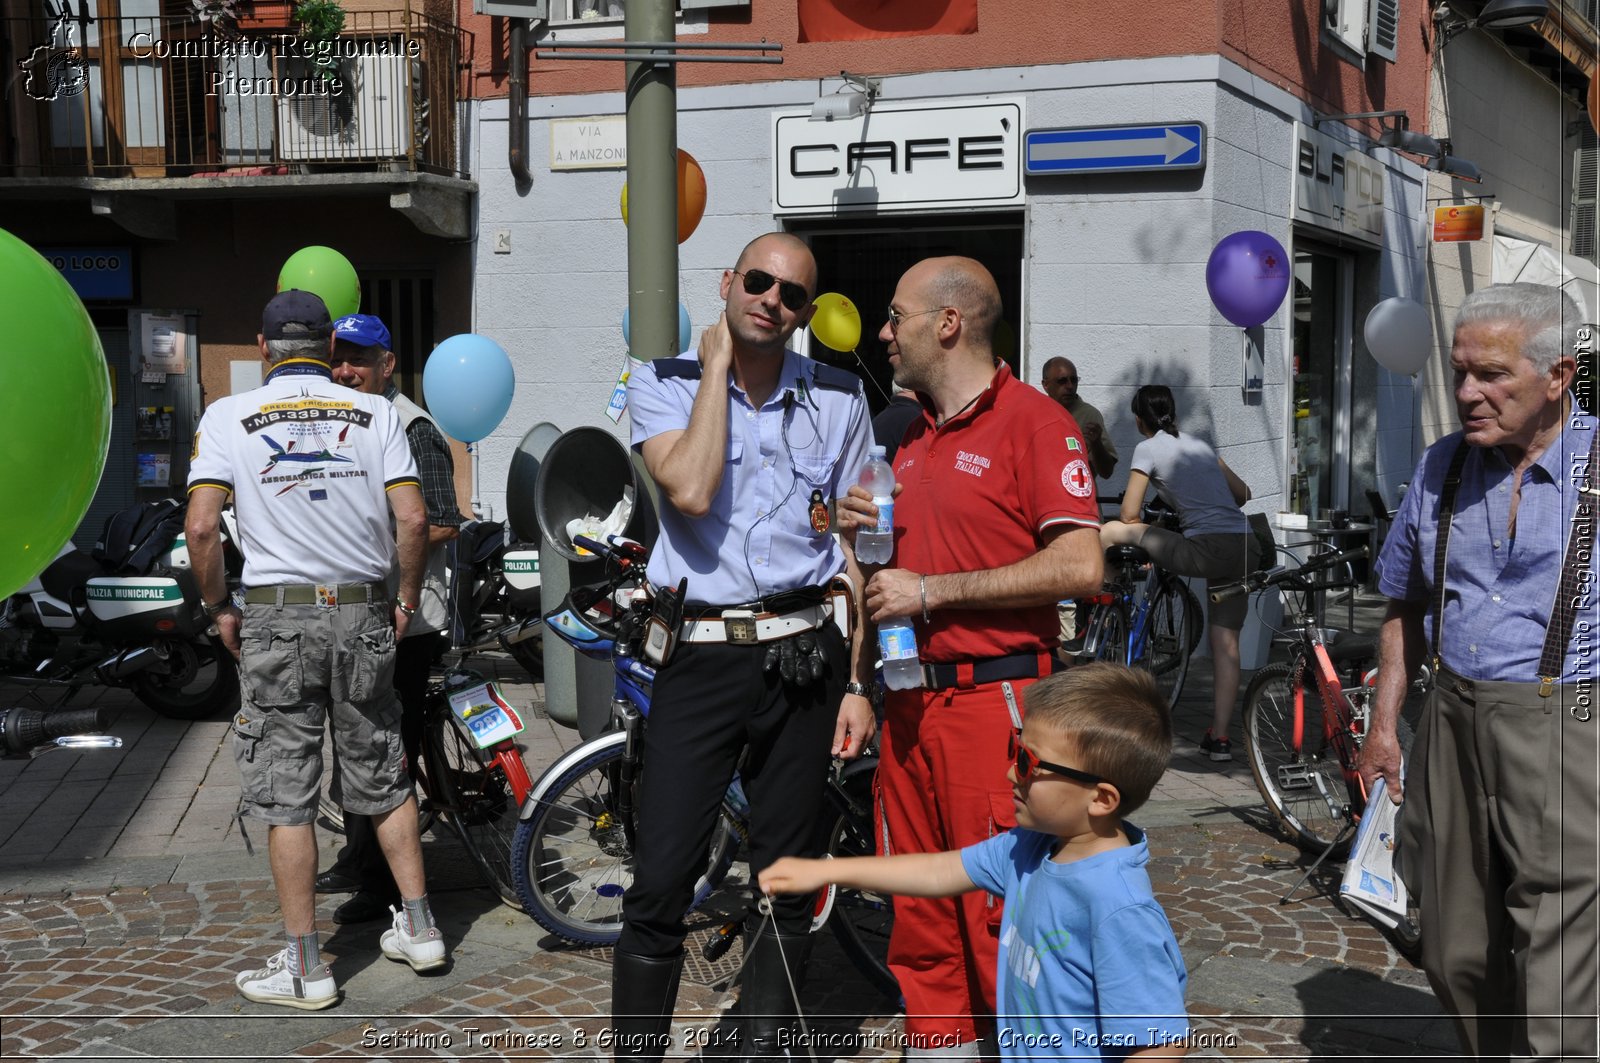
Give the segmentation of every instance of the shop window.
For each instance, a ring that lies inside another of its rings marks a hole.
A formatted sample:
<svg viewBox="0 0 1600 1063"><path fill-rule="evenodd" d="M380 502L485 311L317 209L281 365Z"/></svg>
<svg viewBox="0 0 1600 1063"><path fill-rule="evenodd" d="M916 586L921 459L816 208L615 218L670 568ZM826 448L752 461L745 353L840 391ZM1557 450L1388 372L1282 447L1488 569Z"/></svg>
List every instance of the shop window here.
<svg viewBox="0 0 1600 1063"><path fill-rule="evenodd" d="M1328 35L1362 58L1369 53L1390 62L1397 60L1400 0L1324 0L1324 27Z"/></svg>

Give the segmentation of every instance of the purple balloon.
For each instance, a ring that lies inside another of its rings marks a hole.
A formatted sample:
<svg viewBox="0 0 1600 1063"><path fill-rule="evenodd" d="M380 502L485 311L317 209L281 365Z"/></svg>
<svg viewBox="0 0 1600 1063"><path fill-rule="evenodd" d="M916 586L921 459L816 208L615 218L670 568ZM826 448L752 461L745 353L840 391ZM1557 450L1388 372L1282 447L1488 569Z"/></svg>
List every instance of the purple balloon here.
<svg viewBox="0 0 1600 1063"><path fill-rule="evenodd" d="M1248 328L1263 324L1276 312L1289 288L1292 275L1290 260L1282 245L1270 235L1260 231L1248 230L1233 233L1220 240L1209 257L1206 270L1207 288L1215 306L1224 317L1237 326Z"/></svg>

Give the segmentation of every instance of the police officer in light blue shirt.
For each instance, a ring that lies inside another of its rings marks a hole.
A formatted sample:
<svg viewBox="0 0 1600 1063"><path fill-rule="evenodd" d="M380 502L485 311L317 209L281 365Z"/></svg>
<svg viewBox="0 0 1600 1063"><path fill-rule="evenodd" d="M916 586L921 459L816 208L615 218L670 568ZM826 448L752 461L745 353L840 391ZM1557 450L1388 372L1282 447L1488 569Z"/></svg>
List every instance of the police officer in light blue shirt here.
<svg viewBox="0 0 1600 1063"><path fill-rule="evenodd" d="M867 687L872 667L844 613L846 598L827 594L835 577L848 573L855 588L862 586L850 546L829 532L834 502L854 484L867 458L872 435L865 396L854 374L798 357L784 343L813 313L817 265L807 245L792 235L772 232L751 242L721 279L725 311L694 352L636 368L628 387L633 442L661 491L661 531L647 573L657 587L675 588L685 579L687 606L677 648L658 673L645 745L635 877L624 899L624 927L614 960L613 1014L619 1059L660 1059L665 1051L682 959L683 922L725 792L747 747L740 775L751 806L750 865L755 873L781 855L813 855L829 756L856 757L876 730ZM750 1059L780 1054L781 1033L794 1013L791 992L809 935L810 897L778 902L773 923L756 936L763 919L753 913L742 988L743 1054Z"/></svg>
<svg viewBox="0 0 1600 1063"><path fill-rule="evenodd" d="M1426 651L1439 668L1404 773L1398 857L1408 885L1419 896L1423 966L1440 1001L1452 1013L1466 1054L1475 1058L1595 1059L1597 979L1597 759L1600 759L1600 715L1595 706L1597 662L1595 538L1597 421L1575 407L1569 391L1582 358L1593 359L1594 338L1561 290L1536 284L1493 285L1470 294L1457 316L1450 358L1462 431L1439 440L1422 458L1379 558L1379 587L1391 599L1381 633L1378 689L1360 771L1370 785L1380 775L1393 798L1402 798L1400 754L1395 725L1410 677Z"/></svg>

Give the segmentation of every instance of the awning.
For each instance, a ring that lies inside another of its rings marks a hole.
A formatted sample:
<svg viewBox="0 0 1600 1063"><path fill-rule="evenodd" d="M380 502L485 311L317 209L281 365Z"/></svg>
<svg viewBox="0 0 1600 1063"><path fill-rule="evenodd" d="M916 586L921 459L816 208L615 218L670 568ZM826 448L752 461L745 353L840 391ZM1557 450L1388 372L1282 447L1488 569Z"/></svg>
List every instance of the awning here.
<svg viewBox="0 0 1600 1063"><path fill-rule="evenodd" d="M1561 287L1577 302L1585 322L1600 322L1600 270L1595 263L1573 255L1555 252L1545 244L1496 234L1493 239L1492 283L1534 282Z"/></svg>

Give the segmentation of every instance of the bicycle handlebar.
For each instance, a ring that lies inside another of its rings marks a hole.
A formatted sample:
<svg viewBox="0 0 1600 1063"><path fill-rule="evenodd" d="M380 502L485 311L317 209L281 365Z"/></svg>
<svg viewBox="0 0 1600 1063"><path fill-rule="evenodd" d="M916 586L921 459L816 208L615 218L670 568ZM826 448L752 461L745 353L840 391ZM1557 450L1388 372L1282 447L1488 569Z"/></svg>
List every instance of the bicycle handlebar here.
<svg viewBox="0 0 1600 1063"><path fill-rule="evenodd" d="M580 534L572 536L574 545L597 555L606 560L627 564L644 561L648 556L648 551L642 544L622 536L614 534L607 535L605 543L585 535Z"/></svg>
<svg viewBox="0 0 1600 1063"><path fill-rule="evenodd" d="M1285 583L1298 584L1303 589L1309 589L1305 577L1316 572L1370 556L1369 548L1364 545L1342 551L1317 557L1302 565L1291 569L1280 566L1250 574L1242 581L1222 586L1208 595L1213 603L1220 603L1268 587Z"/></svg>

